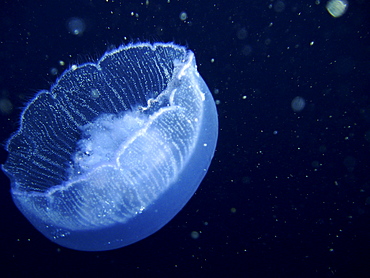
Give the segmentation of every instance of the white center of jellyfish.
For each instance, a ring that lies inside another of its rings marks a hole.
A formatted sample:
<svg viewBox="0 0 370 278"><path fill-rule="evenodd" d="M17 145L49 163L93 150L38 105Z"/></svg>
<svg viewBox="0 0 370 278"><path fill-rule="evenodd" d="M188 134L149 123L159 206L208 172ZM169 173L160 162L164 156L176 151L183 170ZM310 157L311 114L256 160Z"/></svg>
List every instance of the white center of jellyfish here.
<svg viewBox="0 0 370 278"><path fill-rule="evenodd" d="M112 114L103 114L91 123L89 123L81 127L82 134L81 139L77 143L77 151L72 156L72 169L70 170L70 174L74 175L83 173L90 170L99 165L112 162L111 161L117 154L119 147L133 136L144 126L149 116L143 114L139 111L129 111L120 116Z"/></svg>

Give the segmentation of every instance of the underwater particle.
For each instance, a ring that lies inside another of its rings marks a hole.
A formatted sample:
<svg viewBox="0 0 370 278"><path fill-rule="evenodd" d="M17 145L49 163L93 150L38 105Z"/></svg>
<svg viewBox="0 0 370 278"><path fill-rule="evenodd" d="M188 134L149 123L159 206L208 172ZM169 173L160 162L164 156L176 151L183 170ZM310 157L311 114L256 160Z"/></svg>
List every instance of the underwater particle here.
<svg viewBox="0 0 370 278"><path fill-rule="evenodd" d="M331 0L327 2L326 7L326 8L330 15L331 15L336 18L339 17L340 17L347 11L348 7L348 1L346 0Z"/></svg>
<svg viewBox="0 0 370 278"><path fill-rule="evenodd" d="M247 38L248 34L248 32L245 27L242 28L237 31L237 38L241 40L243 40Z"/></svg>
<svg viewBox="0 0 370 278"><path fill-rule="evenodd" d="M5 115L7 115L11 113L13 109L13 105L9 99L7 98L1 98L0 101L0 114Z"/></svg>
<svg viewBox="0 0 370 278"><path fill-rule="evenodd" d="M303 110L305 106L305 101L302 97L298 96L294 98L291 103L291 107L294 112L299 112Z"/></svg>
<svg viewBox="0 0 370 278"><path fill-rule="evenodd" d="M245 45L242 50L242 54L245 56L247 56L251 54L253 49L252 48L250 45Z"/></svg>
<svg viewBox="0 0 370 278"><path fill-rule="evenodd" d="M181 21L185 21L188 17L187 13L185 12L181 12L179 16L179 17Z"/></svg>
<svg viewBox="0 0 370 278"><path fill-rule="evenodd" d="M50 74L53 75L57 75L58 73L58 69L54 67L50 69Z"/></svg>
<svg viewBox="0 0 370 278"><path fill-rule="evenodd" d="M279 0L280 1L276 1L273 6L274 11L278 13L283 12L285 9L285 4L284 2Z"/></svg>
<svg viewBox="0 0 370 278"><path fill-rule="evenodd" d="M83 19L77 17L73 17L73 18L68 19L67 24L68 31L72 34L78 36L82 36L86 28L86 25Z"/></svg>
<svg viewBox="0 0 370 278"><path fill-rule="evenodd" d="M195 231L192 231L191 234L191 238L194 239L198 239L199 237L199 232Z"/></svg>

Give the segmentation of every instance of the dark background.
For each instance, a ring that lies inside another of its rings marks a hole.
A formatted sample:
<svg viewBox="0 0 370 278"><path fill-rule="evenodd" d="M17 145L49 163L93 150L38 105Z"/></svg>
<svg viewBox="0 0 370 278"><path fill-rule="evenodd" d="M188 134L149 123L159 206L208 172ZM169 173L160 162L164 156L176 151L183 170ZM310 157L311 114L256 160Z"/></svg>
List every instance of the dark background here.
<svg viewBox="0 0 370 278"><path fill-rule="evenodd" d="M334 19L325 9L326 2L284 0L280 1L242 0L185 1L167 0L134 1L102 0L26 1L3 1L0 5L0 141L4 144L9 136L17 130L22 106L40 89L48 89L58 76L71 65L95 60L112 47L131 42L148 41L173 42L187 46L196 54L198 69L218 103L220 132L216 153L209 171L195 195L178 215L157 233L133 245L107 252L80 252L60 247L46 239L21 215L11 200L9 179L0 172L0 202L0 273L2 277L75 277L83 275L94 277L370 277L370 80L369 9L365 0L351 0L346 15ZM74 16L86 22L84 34L74 35L68 30L68 22ZM307 105L301 112L293 112L290 102L297 96L304 98ZM179 19L180 12L186 12L188 17L184 22ZM1 163L5 162L7 153L1 148ZM199 233L198 240L191 237L193 230Z"/></svg>

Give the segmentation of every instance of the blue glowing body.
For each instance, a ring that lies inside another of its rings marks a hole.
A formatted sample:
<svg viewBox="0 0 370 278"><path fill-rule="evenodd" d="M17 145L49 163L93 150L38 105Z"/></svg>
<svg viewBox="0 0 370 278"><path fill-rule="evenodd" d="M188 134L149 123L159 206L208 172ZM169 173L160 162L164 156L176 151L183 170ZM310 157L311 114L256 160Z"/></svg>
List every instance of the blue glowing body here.
<svg viewBox="0 0 370 278"><path fill-rule="evenodd" d="M197 71L194 54L183 47L168 43L139 43L121 47L107 53L96 63L87 63L66 71L49 91L40 91L22 112L20 129L9 139L7 146L9 157L3 168L11 180L12 194L15 204L34 226L51 240L63 246L77 250L98 251L113 249L128 245L147 237L161 228L179 212L197 189L208 169L214 153L218 134L218 124L216 108L211 93Z"/></svg>

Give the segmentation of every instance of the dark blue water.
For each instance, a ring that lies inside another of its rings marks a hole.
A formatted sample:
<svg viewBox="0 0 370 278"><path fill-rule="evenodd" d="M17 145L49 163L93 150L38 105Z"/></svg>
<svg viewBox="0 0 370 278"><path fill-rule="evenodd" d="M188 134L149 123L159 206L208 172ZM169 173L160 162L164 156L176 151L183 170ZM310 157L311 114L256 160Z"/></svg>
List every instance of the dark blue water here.
<svg viewBox="0 0 370 278"><path fill-rule="evenodd" d="M39 89L47 89L69 65L94 60L112 46L135 41L174 41L193 49L197 58L198 70L210 88L218 104L220 131L218 147L209 171L196 194L178 215L159 232L131 246L99 254L70 251L51 243L36 231L18 211L11 200L9 180L2 173L1 218L3 223L1 231L2 261L8 267L1 270L8 276L36 274L40 269L51 276L57 268L61 277L82 274L119 276L124 273L128 276L188 276L203 277L211 275L261 277L369 277L369 137L370 105L368 93L369 30L366 3L351 1L347 14L335 19L325 10L325 3L284 1L274 9L274 2L249 1L175 2L150 1L148 5L131 1L127 2L83 1L78 5L69 1L58 4L50 2L8 3L2 6L0 82L2 105L15 107L10 111L1 109L2 142L18 129L20 109ZM72 35L69 26L69 18L83 19L85 30ZM301 112L292 111L291 102L297 96L305 99L305 106ZM186 11L187 19L182 22L179 15ZM2 163L6 158L6 152L2 151Z"/></svg>

